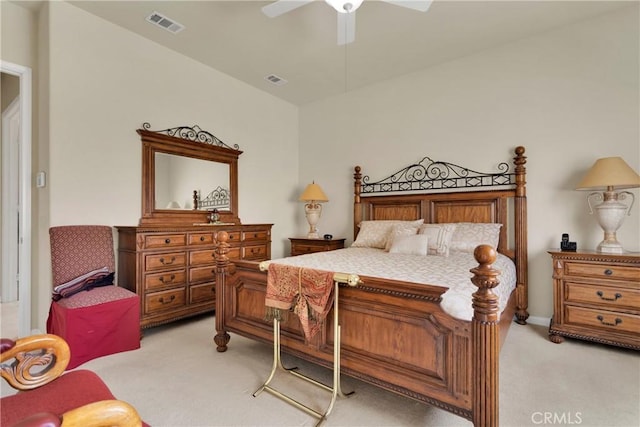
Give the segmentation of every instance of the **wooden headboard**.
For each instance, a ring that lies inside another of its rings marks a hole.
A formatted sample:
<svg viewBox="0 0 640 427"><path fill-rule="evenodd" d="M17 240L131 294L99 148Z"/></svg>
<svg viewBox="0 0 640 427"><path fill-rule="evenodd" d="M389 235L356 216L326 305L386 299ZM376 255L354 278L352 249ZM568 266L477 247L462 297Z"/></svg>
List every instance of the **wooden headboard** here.
<svg viewBox="0 0 640 427"><path fill-rule="evenodd" d="M504 162L498 164L497 172L484 173L465 168L452 163L432 160L426 156L420 162L408 166L379 181L371 182L368 176L363 176L361 167L356 165L354 176L354 240L357 235L360 222L366 220L410 220L423 219L425 223L451 223L456 222L501 223L500 240L497 250L513 259L517 270L519 311L527 308L527 219L525 149L519 145L515 150L512 166Z"/></svg>

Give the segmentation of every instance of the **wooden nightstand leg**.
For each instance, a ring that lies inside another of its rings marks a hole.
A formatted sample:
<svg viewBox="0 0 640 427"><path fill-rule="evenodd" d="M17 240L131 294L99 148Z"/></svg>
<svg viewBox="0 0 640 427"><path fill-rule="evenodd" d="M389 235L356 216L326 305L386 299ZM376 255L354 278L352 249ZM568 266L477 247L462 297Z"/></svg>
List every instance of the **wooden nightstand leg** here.
<svg viewBox="0 0 640 427"><path fill-rule="evenodd" d="M561 344L563 341L564 343L564 337L561 336L550 332L549 335L549 340L554 343L559 344Z"/></svg>

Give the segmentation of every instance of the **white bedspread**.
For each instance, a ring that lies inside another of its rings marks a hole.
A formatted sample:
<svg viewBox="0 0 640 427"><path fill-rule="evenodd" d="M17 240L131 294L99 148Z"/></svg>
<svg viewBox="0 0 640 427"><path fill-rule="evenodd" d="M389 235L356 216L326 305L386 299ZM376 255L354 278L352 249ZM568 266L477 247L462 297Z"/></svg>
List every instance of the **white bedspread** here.
<svg viewBox="0 0 640 427"><path fill-rule="evenodd" d="M441 306L445 312L456 318L470 321L473 315L472 302L472 295L478 288L469 281L473 275L468 271L478 265L471 253L453 252L447 257L399 254L386 252L380 249L364 248L346 248L339 250L315 253L278 259L271 262L342 273L354 273L359 275L441 286L449 288L443 295ZM502 272L499 277L500 285L493 290L499 297L500 312L505 308L510 295L516 284L516 272L514 263L506 256L499 254L493 266Z"/></svg>

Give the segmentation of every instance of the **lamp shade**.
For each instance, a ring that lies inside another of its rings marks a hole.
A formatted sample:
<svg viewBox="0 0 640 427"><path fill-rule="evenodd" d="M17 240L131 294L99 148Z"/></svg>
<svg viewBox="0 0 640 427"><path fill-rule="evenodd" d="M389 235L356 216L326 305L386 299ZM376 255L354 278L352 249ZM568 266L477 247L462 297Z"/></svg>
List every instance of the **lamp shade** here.
<svg viewBox="0 0 640 427"><path fill-rule="evenodd" d="M620 157L602 158L597 160L584 177L576 189L577 190L588 190L611 187L620 189L640 187L640 176Z"/></svg>
<svg viewBox="0 0 640 427"><path fill-rule="evenodd" d="M329 201L326 195L320 186L314 182L308 185L300 196L299 200L309 202L309 201L322 202L327 202Z"/></svg>

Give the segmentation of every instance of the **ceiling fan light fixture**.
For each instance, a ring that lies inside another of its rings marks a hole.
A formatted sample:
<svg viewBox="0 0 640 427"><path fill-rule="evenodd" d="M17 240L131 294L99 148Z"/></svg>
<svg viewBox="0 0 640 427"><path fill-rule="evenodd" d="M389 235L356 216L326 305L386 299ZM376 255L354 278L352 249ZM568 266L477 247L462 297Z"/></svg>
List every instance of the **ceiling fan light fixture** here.
<svg viewBox="0 0 640 427"><path fill-rule="evenodd" d="M364 0L325 0L325 2L331 6L340 13L351 13L356 11L360 7Z"/></svg>

